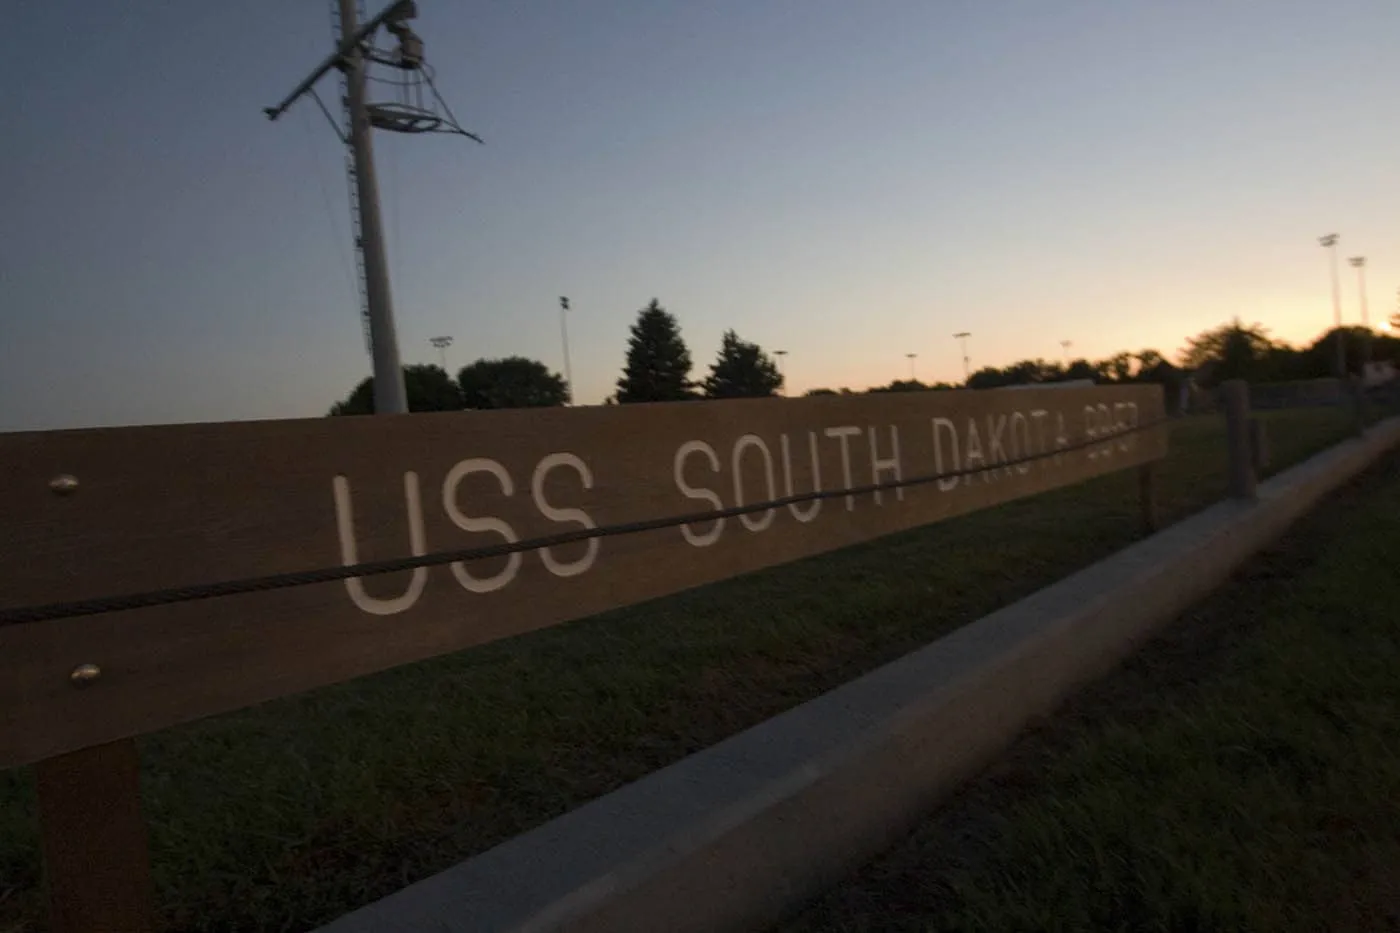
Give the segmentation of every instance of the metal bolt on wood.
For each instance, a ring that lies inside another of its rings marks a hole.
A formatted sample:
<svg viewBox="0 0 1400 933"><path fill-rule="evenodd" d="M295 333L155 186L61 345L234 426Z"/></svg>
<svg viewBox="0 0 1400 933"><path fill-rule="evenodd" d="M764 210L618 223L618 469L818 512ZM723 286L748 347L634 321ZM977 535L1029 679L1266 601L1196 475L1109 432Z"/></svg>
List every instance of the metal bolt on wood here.
<svg viewBox="0 0 1400 933"><path fill-rule="evenodd" d="M77 491L79 484L78 479L74 476L70 474L59 474L51 479L48 484L49 489L57 495L64 496L69 495Z"/></svg>
<svg viewBox="0 0 1400 933"><path fill-rule="evenodd" d="M74 668L70 675L70 681L77 687L87 686L100 678L101 674L101 669L97 664L85 663Z"/></svg>

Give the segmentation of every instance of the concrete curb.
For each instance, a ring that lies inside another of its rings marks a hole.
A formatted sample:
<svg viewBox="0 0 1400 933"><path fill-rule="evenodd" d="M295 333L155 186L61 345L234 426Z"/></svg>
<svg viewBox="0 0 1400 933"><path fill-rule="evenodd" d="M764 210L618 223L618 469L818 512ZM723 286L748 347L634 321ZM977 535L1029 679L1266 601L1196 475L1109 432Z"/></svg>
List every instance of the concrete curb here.
<svg viewBox="0 0 1400 933"><path fill-rule="evenodd" d="M769 924L887 845L1013 740L1030 718L1049 712L1072 690L1110 668L1156 630L1223 583L1241 563L1276 539L1325 495L1352 478L1400 442L1400 419L1392 419L1261 484L1257 502L1223 502L871 673L327 925L322 933L418 933L422 931L744 931Z"/></svg>

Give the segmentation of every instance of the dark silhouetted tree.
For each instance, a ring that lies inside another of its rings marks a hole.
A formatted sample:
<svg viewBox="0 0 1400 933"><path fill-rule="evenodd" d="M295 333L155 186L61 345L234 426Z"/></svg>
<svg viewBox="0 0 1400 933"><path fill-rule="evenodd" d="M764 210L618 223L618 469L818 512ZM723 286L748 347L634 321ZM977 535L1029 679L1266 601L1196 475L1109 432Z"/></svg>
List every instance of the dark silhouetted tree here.
<svg viewBox="0 0 1400 933"><path fill-rule="evenodd" d="M1134 377L1135 381L1164 384L1175 384L1181 377L1181 370L1170 362L1159 351L1148 349L1135 354L1137 362L1137 368Z"/></svg>
<svg viewBox="0 0 1400 933"><path fill-rule="evenodd" d="M1095 380L1099 374L1097 367L1083 359L1073 361L1069 367L1064 372L1064 381Z"/></svg>
<svg viewBox="0 0 1400 933"><path fill-rule="evenodd" d="M552 372L541 362L518 356L494 360L480 359L463 368L458 375L458 382L464 407L468 409L495 409L563 406L570 401L570 391L562 376Z"/></svg>
<svg viewBox="0 0 1400 933"><path fill-rule="evenodd" d="M1003 370L995 367L985 367L971 374L966 383L968 388L977 390L999 388L1007 384Z"/></svg>
<svg viewBox="0 0 1400 933"><path fill-rule="evenodd" d="M1126 352L1122 352L1102 361L1095 367L1098 377L1103 381L1122 383L1131 381L1133 374L1133 355Z"/></svg>
<svg viewBox="0 0 1400 933"><path fill-rule="evenodd" d="M1330 329L1304 351L1309 359L1308 375L1294 378L1315 378L1333 376L1336 356L1336 342L1339 338L1339 329ZM1348 372L1358 372L1364 360L1366 341L1375 337L1364 328L1349 325L1340 329ZM1373 342L1372 349L1374 358L1375 346Z"/></svg>
<svg viewBox="0 0 1400 933"><path fill-rule="evenodd" d="M827 388L814 388L809 390L805 393L805 397L834 396L838 394L837 391Z"/></svg>
<svg viewBox="0 0 1400 933"><path fill-rule="evenodd" d="M455 411L463 408L461 394L456 384L440 366L427 364L412 364L403 367L406 394L409 412ZM357 386L346 399L335 404L329 412L331 416L373 414L373 377L368 377Z"/></svg>
<svg viewBox="0 0 1400 933"><path fill-rule="evenodd" d="M755 397L768 397L776 394L783 381L776 364L758 345L743 340L731 329L723 334L721 348L703 384L705 396L712 399Z"/></svg>
<svg viewBox="0 0 1400 933"><path fill-rule="evenodd" d="M1146 373L1167 362L1162 354L1154 349L1146 349L1134 354L1137 365L1136 375L1140 378Z"/></svg>
<svg viewBox="0 0 1400 933"><path fill-rule="evenodd" d="M1400 335L1395 328L1390 331L1382 332L1375 336L1372 357L1377 360L1390 360L1400 364Z"/></svg>
<svg viewBox="0 0 1400 933"><path fill-rule="evenodd" d="M952 389L956 387L946 382L941 382L933 384L926 384L916 380L903 380L897 379L884 386L873 387L867 390L871 393L894 393L924 391L942 391Z"/></svg>
<svg viewBox="0 0 1400 933"><path fill-rule="evenodd" d="M1194 370L1202 369L1209 364L1215 369L1228 371L1247 370L1252 362L1263 359L1275 345L1262 325L1243 326L1238 319L1230 323L1208 330L1188 339L1187 346L1179 353L1183 368ZM1227 375L1222 378L1236 378L1236 375Z"/></svg>
<svg viewBox="0 0 1400 933"><path fill-rule="evenodd" d="M916 379L903 380L897 379L886 385L872 387L867 391L872 394L879 393L897 393L923 391L930 388Z"/></svg>
<svg viewBox="0 0 1400 933"><path fill-rule="evenodd" d="M1065 373L1059 363L1050 363L1042 359L1020 361L1005 368L985 367L972 374L968 381L967 386L974 389L988 389L1014 385L1022 385L1062 381L1065 377Z"/></svg>
<svg viewBox="0 0 1400 933"><path fill-rule="evenodd" d="M1052 363L1040 358L1032 360L1025 360L1012 365L1003 371L1007 384L1015 385L1054 382L1064 378L1064 368L1058 363Z"/></svg>
<svg viewBox="0 0 1400 933"><path fill-rule="evenodd" d="M624 373L617 383L617 402L622 403L676 401L694 398L693 387L689 377L692 365L691 356L682 338L677 320L654 299L639 314L631 329Z"/></svg>

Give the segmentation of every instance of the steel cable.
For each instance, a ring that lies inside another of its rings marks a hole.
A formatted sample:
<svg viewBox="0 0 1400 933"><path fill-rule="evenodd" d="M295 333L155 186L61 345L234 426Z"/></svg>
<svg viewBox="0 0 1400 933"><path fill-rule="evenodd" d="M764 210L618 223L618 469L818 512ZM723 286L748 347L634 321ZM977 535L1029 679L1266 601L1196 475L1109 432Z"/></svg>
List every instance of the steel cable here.
<svg viewBox="0 0 1400 933"><path fill-rule="evenodd" d="M628 522L491 545L434 552L430 554L181 587L123 595L0 610L0 626L21 625L336 581L503 556L584 541L639 533L748 515L796 504L901 489L987 473L1053 458L1080 450L1111 444L1122 438L1167 424L1164 418L1041 453L983 466L830 490L818 490L723 509Z"/></svg>

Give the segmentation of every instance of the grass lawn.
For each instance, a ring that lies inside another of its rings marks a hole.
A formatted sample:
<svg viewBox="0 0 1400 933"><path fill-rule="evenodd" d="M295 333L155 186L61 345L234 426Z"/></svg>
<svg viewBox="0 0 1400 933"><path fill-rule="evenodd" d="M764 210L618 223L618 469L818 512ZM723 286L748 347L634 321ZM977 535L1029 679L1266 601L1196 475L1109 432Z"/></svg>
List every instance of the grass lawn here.
<svg viewBox="0 0 1400 933"><path fill-rule="evenodd" d="M148 736L141 741L144 789L162 917L169 930L304 929L386 894L836 686L1122 547L1140 535L1136 476L1129 472L654 602ZM43 912L30 772L0 772L0 931L38 929ZM1163 516L1175 520L1218 500L1225 485L1223 427L1218 418L1202 417L1177 422L1159 484ZM1297 461L1349 435L1345 414L1334 409L1268 413L1275 469Z"/></svg>
<svg viewBox="0 0 1400 933"><path fill-rule="evenodd" d="M1039 931L1044 930L1400 930L1400 456L1394 456L1332 501L1121 669L1076 698L899 845L820 898L781 933L847 930Z"/></svg>

